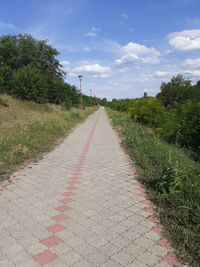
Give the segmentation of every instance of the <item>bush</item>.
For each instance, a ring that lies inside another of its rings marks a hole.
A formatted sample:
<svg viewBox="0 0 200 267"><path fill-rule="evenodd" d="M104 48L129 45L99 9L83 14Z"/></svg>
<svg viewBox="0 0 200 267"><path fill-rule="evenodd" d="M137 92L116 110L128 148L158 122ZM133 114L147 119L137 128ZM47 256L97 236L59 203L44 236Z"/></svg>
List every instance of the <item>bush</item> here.
<svg viewBox="0 0 200 267"><path fill-rule="evenodd" d="M200 158L200 103L193 103L189 102L180 106L180 107L177 111L177 118L178 122L177 125L177 141L180 145L189 149L195 152Z"/></svg>
<svg viewBox="0 0 200 267"><path fill-rule="evenodd" d="M0 93L9 93L10 91L10 81L12 76L12 72L10 68L7 66L1 66L0 69Z"/></svg>
<svg viewBox="0 0 200 267"><path fill-rule="evenodd" d="M132 119L143 124L153 127L160 127L161 124L164 116L165 108L161 105L160 101L155 98L151 97L147 97L149 98L143 98L135 100L133 100L129 109L130 114Z"/></svg>
<svg viewBox="0 0 200 267"><path fill-rule="evenodd" d="M48 85L46 76L39 70L31 67L29 66L25 66L20 69L13 74L11 85L12 85L12 93L17 97L22 98L20 99L31 100L40 103L45 103L47 99Z"/></svg>
<svg viewBox="0 0 200 267"><path fill-rule="evenodd" d="M200 103L195 103L189 102L179 106L175 109L172 109L166 113L165 112L165 117L162 125L161 134L163 139L169 142L172 142L177 144L188 149L194 153L193 156L200 159L200 137L199 139L200 131Z"/></svg>

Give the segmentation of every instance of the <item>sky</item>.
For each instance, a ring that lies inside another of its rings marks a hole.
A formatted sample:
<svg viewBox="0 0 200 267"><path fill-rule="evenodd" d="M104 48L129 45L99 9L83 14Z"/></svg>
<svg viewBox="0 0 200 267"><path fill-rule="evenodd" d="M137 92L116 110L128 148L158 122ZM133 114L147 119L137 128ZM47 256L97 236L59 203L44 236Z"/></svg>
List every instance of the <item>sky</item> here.
<svg viewBox="0 0 200 267"><path fill-rule="evenodd" d="M0 35L25 33L32 34L35 38L48 40L49 44L56 48L61 53L58 57L64 69L67 73L66 82L79 86L78 75L83 75L83 92L89 95L89 89L92 89L92 94L98 97L115 98L134 98L143 96L145 90L149 96L154 96L159 92L161 83L169 81L171 77L179 73L183 74L185 78L189 79L194 83L200 79L200 0L194 0L69 0L0 0Z"/></svg>

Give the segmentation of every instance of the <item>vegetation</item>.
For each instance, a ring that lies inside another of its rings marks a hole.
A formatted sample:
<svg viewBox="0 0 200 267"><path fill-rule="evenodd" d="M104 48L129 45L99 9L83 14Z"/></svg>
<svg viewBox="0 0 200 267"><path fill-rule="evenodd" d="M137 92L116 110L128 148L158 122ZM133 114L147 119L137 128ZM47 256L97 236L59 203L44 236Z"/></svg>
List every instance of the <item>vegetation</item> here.
<svg viewBox="0 0 200 267"><path fill-rule="evenodd" d="M95 111L98 107L90 107L81 112L76 109L72 109L69 111L64 110L64 107L58 105L48 104L39 104L32 102L18 100L6 95L0 96L0 173L0 180L9 177L9 173L19 166L22 163L26 160L33 159L37 159L39 154L48 151L55 146L57 140L65 135L78 123L82 121L90 114Z"/></svg>
<svg viewBox="0 0 200 267"><path fill-rule="evenodd" d="M191 159L183 150L168 144L156 137L154 131L133 121L132 117L127 113L115 111L108 109L108 113L114 125L118 130L122 138L123 144L129 153L131 157L136 163L139 178L149 191L151 200L157 205L162 224L165 226L166 234L173 244L177 249L180 259L184 261L189 262L190 266L196 267L200 266L200 178L200 164ZM150 99L150 107L152 104L152 99ZM147 112L147 117L152 115ZM153 99L153 103L158 100ZM161 108L156 103L157 108ZM153 109L153 115L155 110Z"/></svg>
<svg viewBox="0 0 200 267"><path fill-rule="evenodd" d="M151 128L157 136L168 142L182 147L188 151L196 160L200 160L200 80L193 86L190 81L186 80L180 75L172 78L170 82L161 84L161 90L156 97L148 97L146 93L142 99L122 99L118 100L114 99L106 105L115 110L127 112L129 113L133 121L138 122Z"/></svg>
<svg viewBox="0 0 200 267"><path fill-rule="evenodd" d="M54 48L47 44L47 42L43 40L36 40L30 35L23 35L8 35L0 37L0 93L5 93L24 100L30 100L39 103L44 103L48 102L56 104L60 104L64 103L64 107L69 110L72 107L78 107L80 102L80 93L75 86L72 86L65 82L65 74L60 63L56 57L59 55L59 52ZM95 97L90 97L86 95L83 95L83 101L84 107L97 105L101 101L106 102Z"/></svg>

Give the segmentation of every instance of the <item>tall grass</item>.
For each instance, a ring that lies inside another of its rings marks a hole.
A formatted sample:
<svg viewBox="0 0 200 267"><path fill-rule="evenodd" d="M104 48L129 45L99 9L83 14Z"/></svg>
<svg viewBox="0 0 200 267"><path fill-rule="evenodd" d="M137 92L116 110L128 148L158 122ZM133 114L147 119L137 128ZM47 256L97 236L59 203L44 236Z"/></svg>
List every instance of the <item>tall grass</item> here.
<svg viewBox="0 0 200 267"><path fill-rule="evenodd" d="M10 172L16 168L26 160L37 158L39 154L51 150L58 139L64 136L78 123L84 120L87 116L93 112L97 108L88 108L81 112L75 109L68 111L63 110L61 106L56 106L48 104L38 104L26 101L21 101L5 95L0 95L0 110L0 179L2 180L9 177Z"/></svg>
<svg viewBox="0 0 200 267"><path fill-rule="evenodd" d="M200 164L194 161L182 150L170 145L155 137L151 130L133 122L130 117L126 114L108 109L108 113L114 125L118 130L122 139L122 143L127 150L133 160L135 161L138 172L139 178L148 190L150 199L157 205L162 224L165 226L166 234L176 248L179 258L194 267L200 266Z"/></svg>

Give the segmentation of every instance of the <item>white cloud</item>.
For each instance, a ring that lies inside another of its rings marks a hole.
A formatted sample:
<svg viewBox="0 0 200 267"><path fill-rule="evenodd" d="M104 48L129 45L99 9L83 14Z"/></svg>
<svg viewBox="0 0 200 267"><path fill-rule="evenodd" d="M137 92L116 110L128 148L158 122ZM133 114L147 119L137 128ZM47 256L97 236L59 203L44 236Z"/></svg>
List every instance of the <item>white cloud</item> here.
<svg viewBox="0 0 200 267"><path fill-rule="evenodd" d="M108 66L103 66L99 64L87 64L85 65L79 66L74 68L73 71L73 72L77 74L81 74L90 76L95 77L99 77L103 78L108 77L111 75L111 68Z"/></svg>
<svg viewBox="0 0 200 267"><path fill-rule="evenodd" d="M154 76L155 77L164 78L169 77L170 73L169 75L169 72L165 71L155 71Z"/></svg>
<svg viewBox="0 0 200 267"><path fill-rule="evenodd" d="M172 47L177 50L185 51L196 50L200 50L200 29L195 29L191 30L186 30L179 32L175 32L168 35L169 42Z"/></svg>
<svg viewBox="0 0 200 267"><path fill-rule="evenodd" d="M188 66L194 68L200 68L200 58L193 58L195 59L190 58L186 60L184 64L186 66Z"/></svg>
<svg viewBox="0 0 200 267"><path fill-rule="evenodd" d="M68 61L66 60L62 60L64 61L61 61L61 65L66 66L68 66L72 64Z"/></svg>
<svg viewBox="0 0 200 267"><path fill-rule="evenodd" d="M184 72L185 74L186 75L191 79L192 78L200 78L200 70L187 70Z"/></svg>
<svg viewBox="0 0 200 267"><path fill-rule="evenodd" d="M16 26L13 24L9 22L0 21L0 29L18 29L17 26Z"/></svg>
<svg viewBox="0 0 200 267"><path fill-rule="evenodd" d="M100 28L92 27L90 31L84 35L92 37L97 37L99 31L100 33L101 29Z"/></svg>
<svg viewBox="0 0 200 267"><path fill-rule="evenodd" d="M71 73L69 73L71 68L71 63L69 61L65 60L64 60L60 62L63 67L62 66L63 71L69 74Z"/></svg>
<svg viewBox="0 0 200 267"><path fill-rule="evenodd" d="M128 14L124 13L122 13L121 16L122 17L125 19L127 19L129 17Z"/></svg>
<svg viewBox="0 0 200 267"><path fill-rule="evenodd" d="M91 50L91 48L89 47L83 47L83 50L86 52L90 52Z"/></svg>
<svg viewBox="0 0 200 267"><path fill-rule="evenodd" d="M159 51L158 51L154 48L153 47L149 48L144 45L139 44L131 42L129 42L129 43L121 48L122 54L121 58L115 60L116 65L127 65L150 64L155 64L159 62L160 61L159 57L160 55Z"/></svg>

